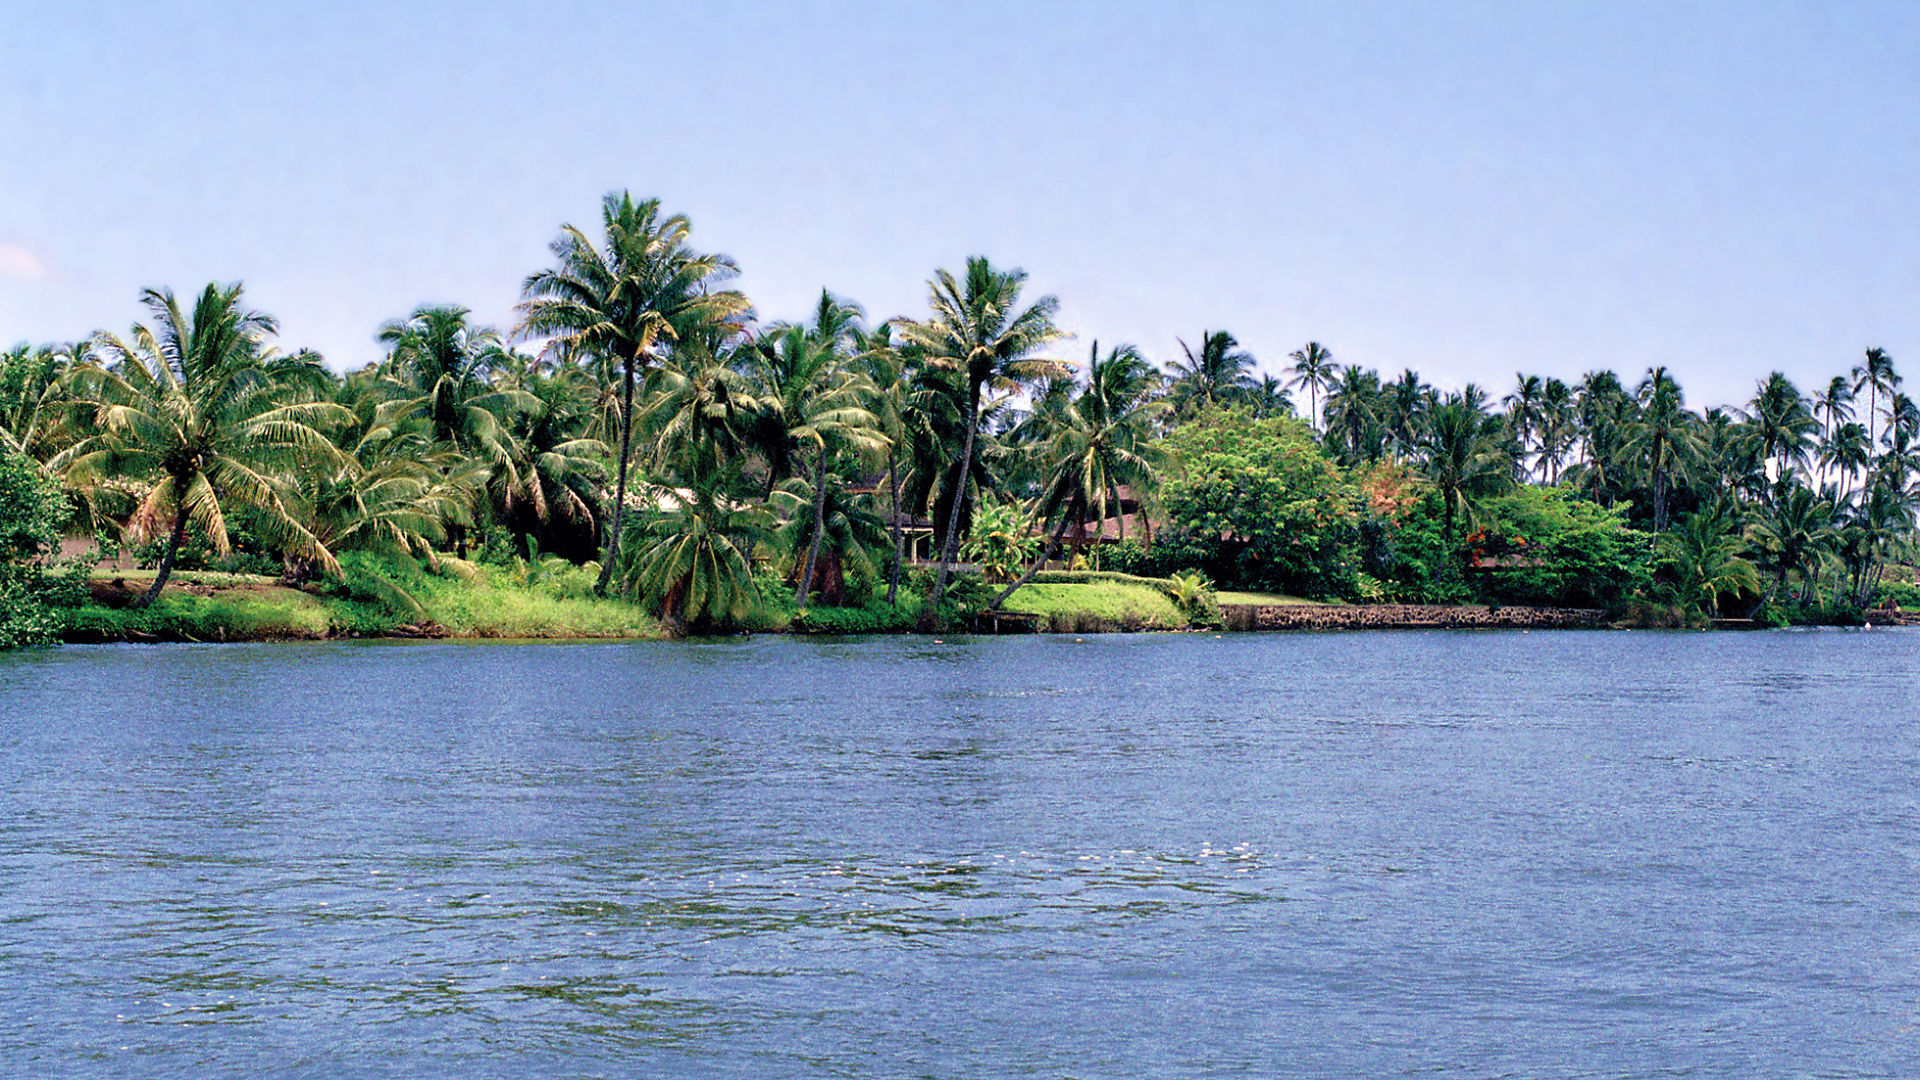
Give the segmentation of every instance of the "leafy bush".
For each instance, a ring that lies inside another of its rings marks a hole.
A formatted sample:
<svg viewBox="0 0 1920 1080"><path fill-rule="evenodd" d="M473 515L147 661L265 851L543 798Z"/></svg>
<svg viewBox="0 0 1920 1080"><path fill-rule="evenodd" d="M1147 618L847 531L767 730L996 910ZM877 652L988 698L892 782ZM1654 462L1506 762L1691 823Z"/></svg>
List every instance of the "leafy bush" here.
<svg viewBox="0 0 1920 1080"><path fill-rule="evenodd" d="M890 607L882 602L860 607L810 607L799 612L790 624L795 633L842 635L884 633L904 631L912 626L919 613L918 599L908 602L904 601Z"/></svg>
<svg viewBox="0 0 1920 1080"><path fill-rule="evenodd" d="M58 526L68 513L67 503L56 483L28 458L15 453L0 454L0 650L49 643L57 638L61 620L52 609L58 600L59 578L50 578L42 561L47 550L58 543Z"/></svg>

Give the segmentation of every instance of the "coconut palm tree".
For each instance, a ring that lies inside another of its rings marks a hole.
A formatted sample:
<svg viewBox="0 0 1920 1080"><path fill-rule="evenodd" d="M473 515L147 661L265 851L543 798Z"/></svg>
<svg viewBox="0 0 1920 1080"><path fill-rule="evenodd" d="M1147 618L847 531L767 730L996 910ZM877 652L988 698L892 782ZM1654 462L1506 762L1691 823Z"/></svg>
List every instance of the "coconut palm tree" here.
<svg viewBox="0 0 1920 1080"><path fill-rule="evenodd" d="M1846 376L1836 375L1831 379L1826 390L1818 395L1813 405L1813 412L1822 425L1821 433L1822 447L1832 438L1834 432L1839 425L1854 418L1854 399L1851 385ZM1822 469L1821 483L1825 482L1825 461L1823 452L1820 458Z"/></svg>
<svg viewBox="0 0 1920 1080"><path fill-rule="evenodd" d="M1543 478L1548 485L1558 485L1562 468L1577 436L1577 417L1574 410L1572 389L1560 379L1549 377L1543 386L1539 410L1538 446Z"/></svg>
<svg viewBox="0 0 1920 1080"><path fill-rule="evenodd" d="M1796 465L1805 467L1816 446L1815 436L1820 426L1807 402L1784 374L1776 371L1760 384L1747 410L1747 416L1753 427L1763 462L1774 467L1773 476L1784 480Z"/></svg>
<svg viewBox="0 0 1920 1080"><path fill-rule="evenodd" d="M1296 388L1305 388L1310 394L1309 422L1318 431L1321 422L1317 398L1323 389L1330 389L1341 367L1335 362L1332 352L1316 341L1310 341L1300 349L1289 354L1294 363L1290 369L1294 376L1289 385Z"/></svg>
<svg viewBox="0 0 1920 1080"><path fill-rule="evenodd" d="M1864 472L1871 461L1867 430L1861 423L1845 421L1837 424L1820 447L1819 459L1823 467L1837 472L1839 476L1838 490L1844 497L1852 488L1852 478Z"/></svg>
<svg viewBox="0 0 1920 1080"><path fill-rule="evenodd" d="M672 508L651 513L632 523L633 536L626 580L654 609L671 631L683 632L690 627L731 624L747 616L756 597L746 550L772 538L772 520L762 506L739 506L729 499L723 483L704 478L677 492Z"/></svg>
<svg viewBox="0 0 1920 1080"><path fill-rule="evenodd" d="M1758 518L1748 528L1748 537L1762 554L1765 565L1772 569L1774 577L1766 598L1771 602L1784 586L1790 572L1802 573L1802 603L1810 596L1811 568L1832 544L1832 506L1803 484L1793 484L1784 495L1763 508Z"/></svg>
<svg viewBox="0 0 1920 1080"><path fill-rule="evenodd" d="M1170 365L1170 394L1182 415L1190 415L1218 405L1247 399L1257 387L1250 373L1256 361L1252 354L1240 349L1236 337L1225 331L1203 331L1200 348L1196 351L1183 340L1178 339L1185 361L1177 360Z"/></svg>
<svg viewBox="0 0 1920 1080"><path fill-rule="evenodd" d="M662 216L658 199L635 201L627 191L605 195L602 204L603 247L598 247L580 230L568 224L549 248L557 265L530 275L522 284L521 322L515 333L525 339L552 337L563 349L598 356L609 369L617 364L620 377L619 430L614 501L597 591L604 594L618 559L636 417L633 400L639 374L656 360L658 345L675 340L686 326L703 322L723 322L741 317L751 308L744 294L716 287L738 273L734 262L725 255L696 253L688 244L692 223L683 215Z"/></svg>
<svg viewBox="0 0 1920 1080"><path fill-rule="evenodd" d="M849 569L868 582L878 577L873 552L885 550L890 538L888 530L871 492L849 492L839 476L829 473L821 491L814 491L814 478L799 477L786 481L774 495L774 503L781 506L786 519L778 534L780 546L791 552L809 551L814 565L809 566L796 559L790 576L799 590L805 582L807 595L818 594L825 604L841 604L847 599L846 575Z"/></svg>
<svg viewBox="0 0 1920 1080"><path fill-rule="evenodd" d="M1289 393L1283 381L1271 375L1263 375L1257 384L1250 391L1248 396L1256 419L1264 419L1293 415L1294 407Z"/></svg>
<svg viewBox="0 0 1920 1080"><path fill-rule="evenodd" d="M1629 429L1623 449L1641 461L1652 492L1653 530L1664 533L1668 523L1668 503L1671 486L1677 477L1683 477L1699 457L1700 443L1694 415L1686 410L1681 389L1663 366L1650 369L1637 390L1641 412Z"/></svg>
<svg viewBox="0 0 1920 1080"><path fill-rule="evenodd" d="M887 443L876 417L865 407L875 388L851 361L862 311L823 290L811 325L776 325L751 354L752 376L760 403L753 422L758 444L768 462L769 477L776 482L787 479L794 462L805 462L811 469L810 487L814 497L812 539L796 588L795 605L803 605L813 582L819 544L825 535L824 514L829 493L828 472L835 456L844 452L878 452Z"/></svg>
<svg viewBox="0 0 1920 1080"><path fill-rule="evenodd" d="M1661 535L1658 542L1662 554L1675 573L1680 594L1691 603L1696 603L1712 618L1719 618L1719 598L1722 594L1759 593L1760 586L1757 569L1743 554L1745 542L1726 514L1716 507L1690 514L1676 530Z"/></svg>
<svg viewBox="0 0 1920 1080"><path fill-rule="evenodd" d="M382 325L376 339L390 350L384 367L393 392L401 398L400 411L416 413L427 422L432 440L482 463L490 474L488 485L511 490L519 485L508 427L512 415L533 401L523 390L495 388L489 381L493 364L507 358L495 329L472 325L469 310L457 305L422 305L404 319L390 321ZM462 558L466 551L466 524L477 507L469 507L458 518L447 521L447 530Z"/></svg>
<svg viewBox="0 0 1920 1080"><path fill-rule="evenodd" d="M1511 461L1501 448L1495 431L1500 421L1485 414L1469 394L1450 394L1430 413L1428 429L1422 441L1425 470L1441 496L1443 507L1443 531L1450 542L1456 535L1456 521L1461 515L1473 520L1477 493L1504 487L1510 479Z"/></svg>
<svg viewBox="0 0 1920 1080"><path fill-rule="evenodd" d="M925 320L899 320L896 325L923 365L960 374L966 385L965 437L960 460L960 478L971 475L983 393L988 387L1009 386L1036 380L1058 372L1062 365L1035 355L1068 335L1053 323L1059 302L1050 294L1021 309L1018 298L1027 278L1023 270L997 271L984 256L968 258L964 283L942 269L929 284L932 316ZM950 510L944 546L925 610L935 618L958 546L961 498L955 496Z"/></svg>
<svg viewBox="0 0 1920 1080"><path fill-rule="evenodd" d="M1502 400L1508 409L1508 423L1519 445L1518 466L1523 478L1528 475L1524 458L1534 451L1533 441L1543 419L1541 409L1544 392L1544 383L1540 376L1516 373L1516 389Z"/></svg>
<svg viewBox="0 0 1920 1080"><path fill-rule="evenodd" d="M1879 414L1878 401L1881 396L1890 396L1901 381L1895 370L1891 356L1883 348L1868 348L1863 363L1852 370L1853 388L1856 395L1859 389L1866 388L1869 392L1869 404L1866 416L1869 448L1878 446L1877 418Z"/></svg>
<svg viewBox="0 0 1920 1080"><path fill-rule="evenodd" d="M188 315L170 290L144 290L141 299L154 318L154 327L135 325L129 341L103 334L97 349L110 366L88 372L94 432L57 455L52 465L80 483L102 473L116 472L152 481L127 527L127 538L139 543L166 527L166 543L154 582L136 605L145 607L157 599L167 584L190 520L200 526L223 555L230 550L225 511L230 505L252 508L271 539L288 552L336 572L333 555L292 513L283 476L313 461L337 465L341 455L321 429L348 416L341 406L325 401L276 402L276 386L263 360L276 324L270 316L241 307L242 286L207 285Z"/></svg>
<svg viewBox="0 0 1920 1080"><path fill-rule="evenodd" d="M1089 363L1088 382L1078 397L1062 407L1036 410L1037 451L1046 468L1046 480L1031 517L1036 529L1054 525L1048 544L1030 568L990 602L989 610L996 610L1054 556L1069 527L1083 527L1090 510L1095 520L1105 522L1110 504L1120 523L1118 537L1124 539L1124 508L1119 497L1120 487L1129 487L1144 505L1154 485L1175 463L1167 450L1151 436L1156 419L1172 406L1166 400L1151 398L1151 369L1132 346L1117 346L1102 359L1095 341Z"/></svg>
<svg viewBox="0 0 1920 1080"><path fill-rule="evenodd" d="M1325 442L1338 460L1350 467L1366 461L1377 461L1384 451L1387 434L1385 410L1378 374L1370 369L1351 366L1340 372L1329 393L1323 417Z"/></svg>

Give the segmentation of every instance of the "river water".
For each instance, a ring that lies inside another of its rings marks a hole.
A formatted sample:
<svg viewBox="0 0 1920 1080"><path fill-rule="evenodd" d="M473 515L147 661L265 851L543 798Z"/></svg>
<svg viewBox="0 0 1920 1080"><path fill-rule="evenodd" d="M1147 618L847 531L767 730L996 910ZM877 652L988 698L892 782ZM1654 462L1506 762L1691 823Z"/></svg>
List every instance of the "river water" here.
<svg viewBox="0 0 1920 1080"><path fill-rule="evenodd" d="M1722 634L1474 632L742 641L587 645L359 644L67 648L0 657L0 1075L28 1077L1197 1077L1201 1076L1914 1077L1920 1063L1920 631Z"/></svg>

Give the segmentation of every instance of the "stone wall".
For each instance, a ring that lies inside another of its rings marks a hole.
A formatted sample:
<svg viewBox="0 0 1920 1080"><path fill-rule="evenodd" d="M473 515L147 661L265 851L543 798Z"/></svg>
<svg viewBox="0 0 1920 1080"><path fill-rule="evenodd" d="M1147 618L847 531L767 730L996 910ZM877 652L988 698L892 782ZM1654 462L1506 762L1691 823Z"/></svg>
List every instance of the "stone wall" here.
<svg viewBox="0 0 1920 1080"><path fill-rule="evenodd" d="M1313 630L1437 628L1596 628L1605 626L1602 612L1596 609L1515 607L1403 605L1221 605L1228 627L1235 630Z"/></svg>

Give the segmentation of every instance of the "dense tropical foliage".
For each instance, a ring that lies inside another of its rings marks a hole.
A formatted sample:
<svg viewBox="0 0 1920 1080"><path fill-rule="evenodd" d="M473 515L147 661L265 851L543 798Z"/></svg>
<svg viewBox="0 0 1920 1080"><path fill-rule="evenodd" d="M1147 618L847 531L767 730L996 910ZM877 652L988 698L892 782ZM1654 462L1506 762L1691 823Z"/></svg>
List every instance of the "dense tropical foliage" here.
<svg viewBox="0 0 1920 1080"><path fill-rule="evenodd" d="M1776 371L1740 405L1696 409L1666 367L1566 380L1522 372L1502 397L1474 385L1442 392L1411 371L1384 376L1311 341L1268 370L1225 329L1203 330L1162 367L1126 344L1069 355L1055 297L1027 295L1025 274L978 257L930 275L927 313L881 320L825 290L806 322L760 323L727 256L697 249L690 220L622 192L607 196L595 231L563 226L549 265L526 276L516 326L484 327L459 305L422 305L376 329L382 361L341 375L312 353L276 350L274 319L247 306L240 285L210 285L185 304L164 288L144 293L148 323L0 356L0 646L48 640L76 591L47 584L61 537L154 570L130 605L154 605L177 569L263 570L307 591L406 598L432 592L431 577L490 563L522 579L623 597L673 628L697 632L780 624L842 628L928 626L1005 605L1049 564L1153 575L1183 611L1212 585L1330 600L1585 606L1648 621L1858 619L1875 603L1914 598L1915 508L1920 495L1920 413L1883 348L1808 394Z"/></svg>

